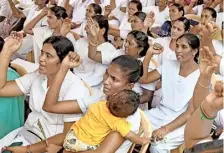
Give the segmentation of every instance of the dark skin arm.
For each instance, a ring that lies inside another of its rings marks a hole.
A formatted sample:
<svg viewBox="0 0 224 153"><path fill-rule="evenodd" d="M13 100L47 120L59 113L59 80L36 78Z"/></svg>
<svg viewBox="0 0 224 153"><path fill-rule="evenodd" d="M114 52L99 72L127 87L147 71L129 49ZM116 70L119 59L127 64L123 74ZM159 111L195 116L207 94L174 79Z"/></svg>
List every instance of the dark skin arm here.
<svg viewBox="0 0 224 153"><path fill-rule="evenodd" d="M142 104L147 102L151 102L153 97L154 91L148 90L143 88L143 93L140 98L140 101Z"/></svg>

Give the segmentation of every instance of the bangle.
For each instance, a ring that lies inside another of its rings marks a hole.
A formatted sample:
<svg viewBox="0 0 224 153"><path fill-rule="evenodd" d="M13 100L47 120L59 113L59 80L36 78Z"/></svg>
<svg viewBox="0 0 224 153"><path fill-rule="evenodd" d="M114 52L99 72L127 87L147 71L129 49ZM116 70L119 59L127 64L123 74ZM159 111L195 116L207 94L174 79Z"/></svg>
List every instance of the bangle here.
<svg viewBox="0 0 224 153"><path fill-rule="evenodd" d="M29 146L28 144L26 153L32 153L30 150L30 144Z"/></svg>
<svg viewBox="0 0 224 153"><path fill-rule="evenodd" d="M204 118L208 120L215 120L216 117L213 118L208 116L203 109L202 103L204 102L202 102L200 106L201 118L202 121Z"/></svg>
<svg viewBox="0 0 224 153"><path fill-rule="evenodd" d="M207 86L202 85L198 80L198 83L201 87L206 88L208 89L210 86L211 85Z"/></svg>
<svg viewBox="0 0 224 153"><path fill-rule="evenodd" d="M96 43L95 44L90 41L89 40L90 45L95 46L93 47L97 47L98 46L98 42Z"/></svg>

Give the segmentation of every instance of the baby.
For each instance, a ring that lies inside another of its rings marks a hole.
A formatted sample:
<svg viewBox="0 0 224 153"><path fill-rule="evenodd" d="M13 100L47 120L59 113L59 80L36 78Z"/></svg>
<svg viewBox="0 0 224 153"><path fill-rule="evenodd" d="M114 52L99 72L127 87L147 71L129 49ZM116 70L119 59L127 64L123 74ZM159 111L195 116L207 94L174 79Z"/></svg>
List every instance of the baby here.
<svg viewBox="0 0 224 153"><path fill-rule="evenodd" d="M150 142L148 134L143 137L139 137L138 135L131 131L131 124L125 119L129 116L135 113L139 107L140 101L140 96L132 90L124 90L111 97L108 101L104 100L93 104L89 106L88 110L84 116L80 120L73 124L64 141L64 147L66 151L78 152L79 151L93 150L97 148L108 134L112 131L116 131L120 133L123 137L134 143L139 144L146 144Z"/></svg>

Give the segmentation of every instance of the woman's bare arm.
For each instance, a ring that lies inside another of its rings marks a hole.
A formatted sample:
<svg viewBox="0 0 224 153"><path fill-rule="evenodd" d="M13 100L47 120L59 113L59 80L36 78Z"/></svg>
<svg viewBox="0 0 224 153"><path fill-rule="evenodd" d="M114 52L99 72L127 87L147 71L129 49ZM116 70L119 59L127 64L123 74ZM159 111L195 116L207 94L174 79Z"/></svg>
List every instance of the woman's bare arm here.
<svg viewBox="0 0 224 153"><path fill-rule="evenodd" d="M203 139L208 139L209 137L213 122L213 119L211 118L215 118L218 112L224 108L223 105L223 82L219 81L218 81L215 86L215 89L209 94L201 105L201 108L198 108L194 113L189 119L186 125L184 135L185 144L186 148L190 148L192 147L200 141L205 140ZM210 119L202 118L203 114L202 116L202 109L203 111Z"/></svg>
<svg viewBox="0 0 224 153"><path fill-rule="evenodd" d="M32 20L24 27L23 31L28 34L33 35L33 31L32 30L39 21L44 17L45 17L48 11L48 8L43 8L42 12L38 15Z"/></svg>
<svg viewBox="0 0 224 153"><path fill-rule="evenodd" d="M154 48L150 47L145 56L143 63L143 76L140 78L139 83L146 84L153 82L160 79L161 77L161 76L157 70L156 69L150 72L148 72L148 67L150 62L153 55L153 49Z"/></svg>
<svg viewBox="0 0 224 153"><path fill-rule="evenodd" d="M58 102L58 98L61 87L62 84L66 75L70 68L69 67L62 64L61 64L60 68L56 76L51 84L46 96L45 101L43 106L43 110L44 110L51 113L66 114L70 114L74 113L77 114L82 113L82 112L78 104L77 100L63 101Z"/></svg>
<svg viewBox="0 0 224 153"><path fill-rule="evenodd" d="M8 37L3 47L3 49L0 54L0 96L10 97L13 96L19 96L23 94L19 87L18 86L15 81L7 81L7 72L10 60L12 55L20 48L22 41L23 38L21 33L12 32L11 36Z"/></svg>

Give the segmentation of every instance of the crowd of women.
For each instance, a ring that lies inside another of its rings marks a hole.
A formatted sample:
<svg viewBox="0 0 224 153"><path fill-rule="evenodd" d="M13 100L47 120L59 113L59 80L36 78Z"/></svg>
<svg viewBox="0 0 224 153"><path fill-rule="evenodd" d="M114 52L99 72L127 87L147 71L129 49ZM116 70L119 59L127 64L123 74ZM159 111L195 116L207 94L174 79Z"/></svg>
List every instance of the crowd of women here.
<svg viewBox="0 0 224 153"><path fill-rule="evenodd" d="M0 8L0 149L4 152L10 151L14 153L36 153L40 152L61 153L79 152L88 153L127 153L132 143L136 143L141 145L150 144L148 150L152 153L169 153L180 146L189 149L199 144L224 138L223 127L224 122L223 99L224 54L223 45L224 32L223 15L223 0L103 0L1 0ZM18 58L24 60L30 55L34 56L30 61L40 66L36 71L20 76L13 67L12 61ZM24 110L24 100L28 102L30 113L24 118L27 110ZM146 115L149 123L144 128L142 115ZM143 126L143 135L138 135L139 128Z"/></svg>

